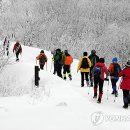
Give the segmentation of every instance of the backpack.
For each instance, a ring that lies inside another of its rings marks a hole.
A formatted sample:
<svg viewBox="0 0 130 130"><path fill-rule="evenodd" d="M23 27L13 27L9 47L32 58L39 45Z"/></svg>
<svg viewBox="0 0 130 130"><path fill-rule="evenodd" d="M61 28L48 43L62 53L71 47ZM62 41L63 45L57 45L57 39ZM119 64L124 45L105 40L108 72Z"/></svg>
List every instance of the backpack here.
<svg viewBox="0 0 130 130"><path fill-rule="evenodd" d="M62 65L63 63L63 56L62 52L58 53L57 55L57 52L54 56L54 62Z"/></svg>
<svg viewBox="0 0 130 130"><path fill-rule="evenodd" d="M100 66L95 66L94 69L94 73L93 71L94 78L100 78L102 71L102 67Z"/></svg>
<svg viewBox="0 0 130 130"><path fill-rule="evenodd" d="M71 65L73 60L72 57L73 56L66 56L65 59L65 65Z"/></svg>
<svg viewBox="0 0 130 130"><path fill-rule="evenodd" d="M45 55L40 55L39 61L41 62L39 63L45 63L47 61Z"/></svg>
<svg viewBox="0 0 130 130"><path fill-rule="evenodd" d="M16 52L20 52L21 50L21 45L16 43L16 47L15 50Z"/></svg>
<svg viewBox="0 0 130 130"><path fill-rule="evenodd" d="M111 73L110 72L110 76L114 76L118 77L119 72L121 71L120 65L116 63L117 64L113 64L113 69Z"/></svg>
<svg viewBox="0 0 130 130"><path fill-rule="evenodd" d="M89 68L88 59L87 58L83 58L82 61L80 69L81 68L85 69L88 68Z"/></svg>

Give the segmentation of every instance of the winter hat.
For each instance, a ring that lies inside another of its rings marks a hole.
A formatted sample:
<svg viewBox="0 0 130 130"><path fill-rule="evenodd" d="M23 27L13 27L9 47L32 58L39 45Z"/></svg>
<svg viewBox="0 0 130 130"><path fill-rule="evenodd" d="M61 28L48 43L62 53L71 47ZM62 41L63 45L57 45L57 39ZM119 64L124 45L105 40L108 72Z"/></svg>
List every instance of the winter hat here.
<svg viewBox="0 0 130 130"><path fill-rule="evenodd" d="M56 52L61 52L61 49L58 48L57 50L56 48Z"/></svg>
<svg viewBox="0 0 130 130"><path fill-rule="evenodd" d="M130 67L130 60L128 60L125 66L128 67Z"/></svg>
<svg viewBox="0 0 130 130"><path fill-rule="evenodd" d="M93 50L92 49L91 54L96 54L96 52L97 51Z"/></svg>
<svg viewBox="0 0 130 130"><path fill-rule="evenodd" d="M40 53L44 53L44 49L43 51L42 49Z"/></svg>
<svg viewBox="0 0 130 130"><path fill-rule="evenodd" d="M87 56L89 54L87 52L83 52L83 56Z"/></svg>
<svg viewBox="0 0 130 130"><path fill-rule="evenodd" d="M105 61L105 59L104 58L100 58L99 61L99 62L104 63Z"/></svg>
<svg viewBox="0 0 130 130"><path fill-rule="evenodd" d="M65 50L64 53L67 54L68 54L68 50Z"/></svg>
<svg viewBox="0 0 130 130"><path fill-rule="evenodd" d="M114 63L118 62L118 60L115 56L112 60L113 64Z"/></svg>

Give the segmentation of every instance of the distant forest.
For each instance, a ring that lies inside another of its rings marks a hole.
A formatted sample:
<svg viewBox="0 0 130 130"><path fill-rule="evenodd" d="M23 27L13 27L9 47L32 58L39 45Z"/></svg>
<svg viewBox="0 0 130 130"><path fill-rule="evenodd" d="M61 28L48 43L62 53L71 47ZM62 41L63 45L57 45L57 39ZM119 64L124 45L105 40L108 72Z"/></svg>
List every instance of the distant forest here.
<svg viewBox="0 0 130 130"><path fill-rule="evenodd" d="M83 51L88 51L89 55L91 50L91 49L95 49L100 57L105 57L106 62L110 61L112 57L118 57L122 63L126 61L130 56L130 0L0 0L0 18L1 16L0 25L0 39L4 39L5 36L11 37L13 34L15 36L15 40L19 39L21 43L28 46L32 46L42 48L51 51L57 48L61 48L63 50L68 49L71 54L76 58L81 57Z"/></svg>

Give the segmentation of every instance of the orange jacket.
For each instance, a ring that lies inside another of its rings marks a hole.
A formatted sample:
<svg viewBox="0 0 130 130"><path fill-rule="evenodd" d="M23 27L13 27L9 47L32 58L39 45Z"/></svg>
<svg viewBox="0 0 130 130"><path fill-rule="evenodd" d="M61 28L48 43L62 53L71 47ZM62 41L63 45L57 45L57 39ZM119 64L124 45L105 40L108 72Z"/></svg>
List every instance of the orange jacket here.
<svg viewBox="0 0 130 130"><path fill-rule="evenodd" d="M114 67L112 62L109 66L108 70L111 74L114 70Z"/></svg>

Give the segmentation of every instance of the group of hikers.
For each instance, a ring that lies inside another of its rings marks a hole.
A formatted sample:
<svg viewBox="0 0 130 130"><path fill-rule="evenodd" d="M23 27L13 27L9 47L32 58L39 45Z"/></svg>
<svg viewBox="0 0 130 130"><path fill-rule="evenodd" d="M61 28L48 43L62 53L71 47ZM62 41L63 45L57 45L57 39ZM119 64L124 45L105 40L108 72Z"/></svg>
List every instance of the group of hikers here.
<svg viewBox="0 0 130 130"><path fill-rule="evenodd" d="M129 95L130 87L130 60L127 61L123 70L118 62L118 58L114 57L108 68L106 67L104 58L98 58L100 57L96 55L96 51L94 50L92 50L90 56L89 54L89 57L87 52L83 52L83 54L82 58L80 58L77 69L77 73L79 70L81 74L81 87L84 87L84 81L86 81L86 85L89 87L93 87L94 93L94 94L93 98L97 98L97 103L101 103L101 101L103 93L103 89L104 81L109 81L108 75L110 78L112 86L112 93L116 98L118 95L118 90L117 83L119 79L119 77L122 77L120 85L120 87L123 91L123 101L124 103L123 108L128 108L128 106L130 103L130 93ZM53 74L56 74L57 72L57 75L65 80L67 79L66 74L68 74L69 79L72 80L71 69L71 65L73 61L73 57L69 54L68 50L66 50L63 52L58 48L52 52L53 58L52 58L54 65L54 70ZM40 55L39 54L36 58L36 60L39 60L39 64L41 69L43 69L45 64L47 61L47 57L44 52L45 51L41 50ZM99 90L99 94L97 94L98 88ZM63 76L62 73L62 67L63 69Z"/></svg>
<svg viewBox="0 0 130 130"><path fill-rule="evenodd" d="M23 53L22 52L22 47L18 40L17 40L15 44L14 45L13 49L13 53L15 53L16 57L16 61L19 61L19 54ZM10 42L8 38L6 36L3 43L3 50L5 55L5 52L7 56L9 56L9 52Z"/></svg>
<svg viewBox="0 0 130 130"><path fill-rule="evenodd" d="M9 48L10 42L8 38L6 36L3 43L3 51L5 55L5 52L8 57L9 54Z"/></svg>
<svg viewBox="0 0 130 130"><path fill-rule="evenodd" d="M68 50L66 50L63 52L62 53L61 49L57 49L51 53L53 54L52 60L54 64L54 70L53 74L57 74L57 75L65 80L66 80L67 76L65 75L68 74L69 79L72 80L71 70L70 68L73 61L73 59L71 55L69 54ZM44 52L44 50L41 50L40 54L36 57L36 64L38 59L39 61L40 69L43 70L44 66L47 61L47 57ZM62 67L63 69L63 77L62 74Z"/></svg>
<svg viewBox="0 0 130 130"><path fill-rule="evenodd" d="M117 83L119 79L120 76L121 78L120 87L123 91L123 101L124 103L123 108L128 108L128 106L130 103L130 93L129 95L130 87L130 60L127 61L124 68L121 68L120 64L118 62L118 58L114 57L108 68L106 67L105 63L105 59L101 57L100 59L99 56L98 57L95 50L92 50L90 55L88 57L88 53L87 52L83 52L83 56L80 58L77 69L77 73L79 70L81 74L81 87L84 87L84 81L86 81L86 85L89 87L93 87L93 89L94 93L93 98L97 99L97 103L101 103L103 93L103 89L104 81L109 81L108 75L110 77L112 88L112 93L116 98L118 95L118 90ZM68 50L61 51L59 48L50 53L53 55L52 60L54 64L54 70L53 74L57 74L59 77L64 79L65 81L67 78L67 73L69 79L72 80L71 67L71 65L73 61L73 57L69 54ZM36 63L38 59L39 61L40 69L43 70L44 68L45 63L47 63L48 59L44 51L45 50L41 50L39 55L37 56L36 57ZM14 45L13 49L13 53L14 51L16 55L16 61L19 61L19 54L22 53L22 48L18 40ZM62 71L63 72L63 76L62 73ZM99 88L99 92L98 90Z"/></svg>

